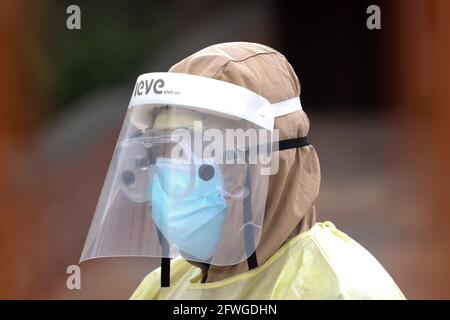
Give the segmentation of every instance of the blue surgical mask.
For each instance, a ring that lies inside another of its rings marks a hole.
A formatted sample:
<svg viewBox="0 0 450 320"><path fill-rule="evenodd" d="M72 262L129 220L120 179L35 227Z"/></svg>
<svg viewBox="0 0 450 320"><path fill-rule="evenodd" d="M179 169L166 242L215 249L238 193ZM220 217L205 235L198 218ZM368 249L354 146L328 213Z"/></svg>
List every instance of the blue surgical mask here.
<svg viewBox="0 0 450 320"><path fill-rule="evenodd" d="M223 176L218 166L197 161L192 164L173 163L170 159L159 158L154 166L158 173L153 176L151 191L151 210L154 223L168 242L193 258L203 262L212 257L222 237L222 229L228 209L227 203L223 196L224 192Z"/></svg>

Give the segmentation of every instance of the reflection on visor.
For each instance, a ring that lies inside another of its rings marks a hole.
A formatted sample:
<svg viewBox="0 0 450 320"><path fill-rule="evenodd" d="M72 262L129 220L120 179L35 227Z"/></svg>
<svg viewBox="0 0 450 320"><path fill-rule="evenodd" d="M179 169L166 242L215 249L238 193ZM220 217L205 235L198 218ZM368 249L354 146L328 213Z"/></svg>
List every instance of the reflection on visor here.
<svg viewBox="0 0 450 320"><path fill-rule="evenodd" d="M120 171L119 182L121 189L130 200L137 202L145 202L151 200L152 185L156 178L167 196L171 198L180 198L189 196L195 186L195 180L202 181L209 181L216 175L219 167L213 165L214 159L198 160L189 147L181 142L177 141L166 135L147 137L141 130L132 134L119 144L119 173ZM246 171L244 165L236 165L231 171L229 165L225 165L228 169L225 174L226 181L240 182L238 186L234 186L233 183L227 183L223 190L224 197L242 200L248 196L248 189L242 186L242 179L235 179ZM185 175L181 182L178 178L180 173Z"/></svg>
<svg viewBox="0 0 450 320"><path fill-rule="evenodd" d="M185 160L191 152L187 147L180 143L165 137L144 138L136 135L131 139L124 140L119 144L118 177L120 188L129 199L136 202L145 202L150 200L152 183L155 174L161 175L161 170L157 170L155 165L158 161L158 159L170 157L174 151L178 151L176 155L179 162L183 162L185 166L190 167L192 166L189 160ZM187 188L178 190L177 197L188 191Z"/></svg>

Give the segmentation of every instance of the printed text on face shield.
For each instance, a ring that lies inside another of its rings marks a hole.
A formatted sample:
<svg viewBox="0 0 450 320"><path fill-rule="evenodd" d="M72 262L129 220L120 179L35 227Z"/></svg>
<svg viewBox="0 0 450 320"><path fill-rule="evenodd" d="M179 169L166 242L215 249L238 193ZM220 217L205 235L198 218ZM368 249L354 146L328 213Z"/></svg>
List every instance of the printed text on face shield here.
<svg viewBox="0 0 450 320"><path fill-rule="evenodd" d="M147 95L152 89L155 94L160 94L163 92L162 90L165 84L163 79L151 79L150 81L146 79L147 80L142 80L137 82L135 86L134 95L133 93L134 96L139 95L139 96L143 94Z"/></svg>

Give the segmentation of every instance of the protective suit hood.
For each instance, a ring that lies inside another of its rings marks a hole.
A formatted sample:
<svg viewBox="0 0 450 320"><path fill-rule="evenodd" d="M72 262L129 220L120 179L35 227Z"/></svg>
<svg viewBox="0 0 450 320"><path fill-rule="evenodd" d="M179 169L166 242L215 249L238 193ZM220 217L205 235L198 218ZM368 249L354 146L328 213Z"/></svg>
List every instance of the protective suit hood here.
<svg viewBox="0 0 450 320"><path fill-rule="evenodd" d="M320 179L320 170L319 161L314 148L312 145L304 147L279 151L279 171L269 179L264 221L261 238L256 250L258 265L262 265L285 243L290 239L300 233L309 230L316 222L314 202L319 193ZM260 44L243 42L232 42L214 45L199 51L184 59L170 68L169 72L182 73L202 76L224 81L246 88L262 96L273 104L288 100L300 96L300 83L292 67L284 56L276 50ZM309 129L309 119L304 111L300 110L275 119L275 129L279 131L279 141L307 136ZM229 266L206 265L198 262L190 262L201 268L206 282L218 281L233 275L248 271L247 260L240 263Z"/></svg>

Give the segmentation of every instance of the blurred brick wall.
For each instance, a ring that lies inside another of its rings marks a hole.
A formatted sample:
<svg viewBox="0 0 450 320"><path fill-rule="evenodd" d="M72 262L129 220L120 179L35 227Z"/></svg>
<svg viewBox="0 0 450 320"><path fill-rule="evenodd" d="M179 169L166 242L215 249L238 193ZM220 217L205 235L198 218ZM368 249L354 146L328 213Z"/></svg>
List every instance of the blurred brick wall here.
<svg viewBox="0 0 450 320"><path fill-rule="evenodd" d="M18 239L22 226L30 223L30 217L23 214L26 210L22 201L22 187L23 178L22 165L25 160L21 156L21 150L26 147L26 137L32 134L32 121L40 104L38 95L33 84L33 78L31 62L28 56L32 47L32 38L38 28L38 24L33 18L33 3L26 1L5 0L0 2L0 141L0 250L1 254L0 269L0 297L15 297L20 289L17 285L17 271L15 264L18 255L17 251Z"/></svg>
<svg viewBox="0 0 450 320"><path fill-rule="evenodd" d="M411 226L414 220L421 221L418 229L410 228L417 240L409 247L402 248L399 258L411 262L406 272L412 275L410 281L416 285L416 292L413 298L450 298L450 292L450 197L450 75L450 0L397 0L390 3L394 14L389 18L396 27L392 32L393 36L390 44L395 54L392 65L395 77L386 83L400 108L397 115L404 125L404 143L401 147L404 155L404 165L411 173L410 178L417 176L417 195L406 200L414 206L423 205L422 217L415 217L405 212L403 223Z"/></svg>

